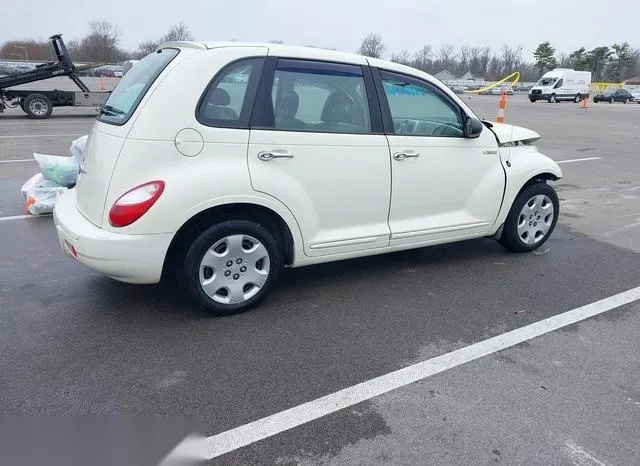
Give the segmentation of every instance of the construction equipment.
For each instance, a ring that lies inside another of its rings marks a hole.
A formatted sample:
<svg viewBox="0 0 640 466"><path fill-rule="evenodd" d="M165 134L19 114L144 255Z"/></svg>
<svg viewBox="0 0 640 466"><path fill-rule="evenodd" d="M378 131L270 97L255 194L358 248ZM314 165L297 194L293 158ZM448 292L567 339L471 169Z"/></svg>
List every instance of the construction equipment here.
<svg viewBox="0 0 640 466"><path fill-rule="evenodd" d="M69 106L87 107L96 106L102 106L110 95L110 91L92 92L80 78L77 72L98 66L75 67L69 53L60 34L49 37L58 61L46 63L37 66L32 70L6 76L0 77L0 114L7 108L13 108L20 106L27 116L34 119L45 119L50 117L54 107ZM60 76L67 76L79 87L80 91L45 90L13 89L15 87Z"/></svg>

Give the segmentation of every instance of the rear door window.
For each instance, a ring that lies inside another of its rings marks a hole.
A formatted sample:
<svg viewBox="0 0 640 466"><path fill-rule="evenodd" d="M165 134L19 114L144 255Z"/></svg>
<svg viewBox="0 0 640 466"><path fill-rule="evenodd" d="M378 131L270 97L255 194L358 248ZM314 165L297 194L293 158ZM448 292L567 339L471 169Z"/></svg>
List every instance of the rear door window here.
<svg viewBox="0 0 640 466"><path fill-rule="evenodd" d="M361 67L356 65L293 59L278 59L274 72L272 85L268 92L269 100L264 104L263 114L259 115L253 126L284 131L293 131L360 134L372 132L372 124L364 75Z"/></svg>
<svg viewBox="0 0 640 466"><path fill-rule="evenodd" d="M166 48L150 54L135 64L124 76L108 98L99 115L98 120L109 124L122 125L127 122L148 90L160 74L180 51L176 49Z"/></svg>
<svg viewBox="0 0 640 466"><path fill-rule="evenodd" d="M218 127L248 128L248 124L255 94L264 61L263 57L251 57L234 62L224 69L215 77L206 90L198 106L197 113L198 121L204 125Z"/></svg>

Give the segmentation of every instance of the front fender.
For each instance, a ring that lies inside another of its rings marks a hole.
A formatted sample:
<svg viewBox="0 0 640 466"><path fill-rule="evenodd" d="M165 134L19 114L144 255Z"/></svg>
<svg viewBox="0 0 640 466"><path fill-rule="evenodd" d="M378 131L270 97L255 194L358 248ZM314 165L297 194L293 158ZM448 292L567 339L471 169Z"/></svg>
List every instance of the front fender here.
<svg viewBox="0 0 640 466"><path fill-rule="evenodd" d="M554 181L562 178L563 174L559 165L549 157L541 153L533 146L515 146L509 148L510 152L509 156L503 163L506 176L506 183L502 206L491 230L493 233L503 224L516 198L526 184L533 179L539 178L550 179Z"/></svg>

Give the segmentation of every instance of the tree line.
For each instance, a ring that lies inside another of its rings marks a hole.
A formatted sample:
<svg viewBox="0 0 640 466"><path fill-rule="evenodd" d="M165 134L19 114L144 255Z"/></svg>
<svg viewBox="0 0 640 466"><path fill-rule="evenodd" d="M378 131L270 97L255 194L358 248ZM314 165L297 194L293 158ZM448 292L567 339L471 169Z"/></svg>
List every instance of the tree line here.
<svg viewBox="0 0 640 466"><path fill-rule="evenodd" d="M487 47L457 47L447 44L435 49L430 44L426 44L416 51L401 50L390 55L392 61L408 65L432 74L447 70L460 78L468 72L478 78L489 80L499 79L519 70L522 81L535 81L545 72L556 67L570 68L592 71L594 81L620 82L640 74L640 50L625 42L602 46L589 50L583 47L570 53L558 53L549 41L544 41L535 49L533 62L523 59L521 47L515 47L505 44L498 51ZM118 26L104 20L93 20L88 23L87 34L80 38L65 41L73 59L79 62L117 63L129 59L139 59L156 49L159 43L194 39L188 27L182 23L175 24L163 35L158 38L141 42L136 50L130 51L121 46L121 31ZM0 48L0 59L13 59L17 58L42 61L55 60L49 41L23 40L6 41ZM386 48L380 35L372 32L364 38L356 53L377 58L384 58ZM271 42L281 43L278 39Z"/></svg>
<svg viewBox="0 0 640 466"><path fill-rule="evenodd" d="M121 39L122 33L119 27L105 20L93 20L88 22L88 32L80 39L65 40L65 44L70 53L73 60L79 62L91 62L115 64L130 59L139 59L154 51L160 43L172 41L188 41L194 39L188 27L182 23L175 24L163 35L155 39L141 42L136 50L130 51L121 46ZM48 61L55 60L54 51L49 41L39 41L31 39L6 41L0 48L0 59L27 59L37 61Z"/></svg>
<svg viewBox="0 0 640 466"><path fill-rule="evenodd" d="M431 74L447 70L459 78L469 72L475 77L490 80L497 80L516 71L520 72L522 81L535 81L545 72L557 67L568 68L592 72L594 82L619 82L640 75L640 49L634 49L628 42L616 43L610 46L602 46L589 50L583 47L568 54L557 52L550 42L546 41L538 45L534 53L534 63L523 60L521 47L513 47L505 43L497 52L489 47L472 47L464 46L459 49L452 45L443 45L435 51L429 43L412 53L407 50L391 53L390 59L395 62L414 67ZM386 47L380 35L372 32L364 38L357 53L376 58L384 58Z"/></svg>

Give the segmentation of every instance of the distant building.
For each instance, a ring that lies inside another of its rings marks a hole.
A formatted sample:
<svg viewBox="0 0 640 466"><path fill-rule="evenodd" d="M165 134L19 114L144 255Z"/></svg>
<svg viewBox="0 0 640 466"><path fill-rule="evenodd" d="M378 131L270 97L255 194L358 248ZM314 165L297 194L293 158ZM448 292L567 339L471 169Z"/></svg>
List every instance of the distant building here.
<svg viewBox="0 0 640 466"><path fill-rule="evenodd" d="M434 75L434 77L444 82L457 80L456 76L447 70L444 70Z"/></svg>
<svg viewBox="0 0 640 466"><path fill-rule="evenodd" d="M637 76L624 81L625 86L626 85L640 86L640 76Z"/></svg>
<svg viewBox="0 0 640 466"><path fill-rule="evenodd" d="M482 80L482 78L479 78L477 77L469 71L467 71L460 79L464 81L471 81Z"/></svg>

